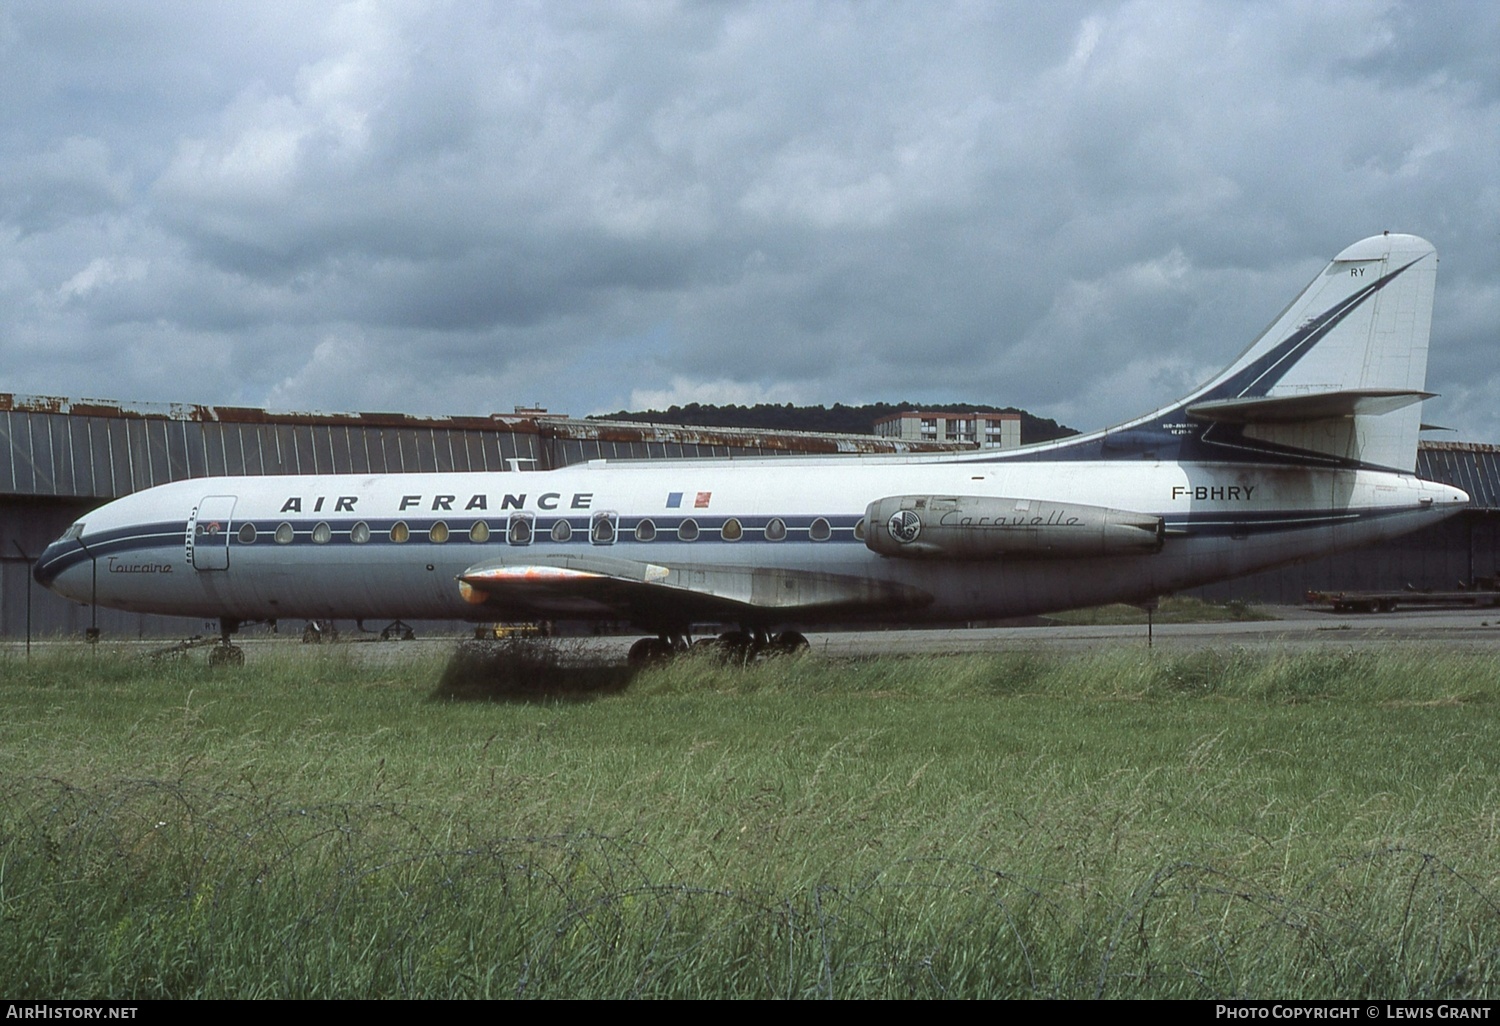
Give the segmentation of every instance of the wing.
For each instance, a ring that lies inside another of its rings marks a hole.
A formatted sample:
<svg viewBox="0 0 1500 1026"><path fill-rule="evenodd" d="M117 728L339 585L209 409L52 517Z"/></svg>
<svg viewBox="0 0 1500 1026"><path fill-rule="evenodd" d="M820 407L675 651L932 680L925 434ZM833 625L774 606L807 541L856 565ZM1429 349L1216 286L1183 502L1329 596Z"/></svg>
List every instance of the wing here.
<svg viewBox="0 0 1500 1026"><path fill-rule="evenodd" d="M796 620L808 614L889 612L922 607L934 600L929 592L898 583L811 571L765 567L675 566L594 555L560 555L480 562L459 575L459 588L468 602L493 608L497 619L557 618L614 616L651 628L670 629L697 621L779 622Z"/></svg>

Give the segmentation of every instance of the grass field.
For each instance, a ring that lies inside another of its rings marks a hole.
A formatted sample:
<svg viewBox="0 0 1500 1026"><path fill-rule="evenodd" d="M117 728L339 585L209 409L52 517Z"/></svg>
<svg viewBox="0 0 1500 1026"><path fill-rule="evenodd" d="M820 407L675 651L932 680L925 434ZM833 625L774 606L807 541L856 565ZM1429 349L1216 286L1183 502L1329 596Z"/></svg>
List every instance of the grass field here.
<svg viewBox="0 0 1500 1026"><path fill-rule="evenodd" d="M1500 664L1481 656L1417 650L1285 655L1229 650L1180 654L1125 647L1079 657L1041 653L858 661L791 659L740 669L692 659L641 675L478 654L381 667L355 662L349 648L257 650L249 667L209 674L199 662L155 664L105 649L0 659L0 911L11 957L0 961L0 991L15 997L665 996L746 997L1497 997L1500 951Z"/></svg>

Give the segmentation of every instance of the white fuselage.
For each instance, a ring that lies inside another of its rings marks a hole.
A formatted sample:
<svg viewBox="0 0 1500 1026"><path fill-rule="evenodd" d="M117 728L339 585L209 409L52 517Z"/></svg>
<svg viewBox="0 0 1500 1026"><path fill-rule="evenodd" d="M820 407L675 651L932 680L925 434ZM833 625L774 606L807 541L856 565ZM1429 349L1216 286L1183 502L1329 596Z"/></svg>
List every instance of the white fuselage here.
<svg viewBox="0 0 1500 1026"><path fill-rule="evenodd" d="M491 560L520 565L566 554L602 556L704 571L777 568L899 584L931 596L920 608L903 608L888 620L956 621L1011 616L1119 601L1135 601L1398 535L1453 514L1468 500L1461 490L1398 473L1236 463L986 460L967 458L847 457L586 464L550 472L196 479L161 486L109 503L47 551L37 578L70 598L134 611L254 620L280 617L383 619L623 618L617 608L555 593L510 606L467 602L455 579L468 568ZM1037 498L1160 515L1166 538L1156 553L1086 558L902 559L875 553L863 541L865 507L881 497L911 494ZM816 614L765 612L764 622L815 623ZM848 609L827 618L850 619Z"/></svg>

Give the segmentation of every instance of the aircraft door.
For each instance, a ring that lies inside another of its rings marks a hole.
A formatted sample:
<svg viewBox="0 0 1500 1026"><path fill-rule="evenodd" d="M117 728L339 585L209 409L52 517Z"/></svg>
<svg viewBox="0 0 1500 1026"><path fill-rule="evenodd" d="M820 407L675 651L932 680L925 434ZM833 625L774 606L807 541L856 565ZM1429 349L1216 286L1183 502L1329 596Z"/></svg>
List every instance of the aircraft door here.
<svg viewBox="0 0 1500 1026"><path fill-rule="evenodd" d="M202 499L190 518L187 531L187 538L191 563L198 571L226 570L228 566L228 543L232 522L232 512L238 497L232 496L209 496Z"/></svg>

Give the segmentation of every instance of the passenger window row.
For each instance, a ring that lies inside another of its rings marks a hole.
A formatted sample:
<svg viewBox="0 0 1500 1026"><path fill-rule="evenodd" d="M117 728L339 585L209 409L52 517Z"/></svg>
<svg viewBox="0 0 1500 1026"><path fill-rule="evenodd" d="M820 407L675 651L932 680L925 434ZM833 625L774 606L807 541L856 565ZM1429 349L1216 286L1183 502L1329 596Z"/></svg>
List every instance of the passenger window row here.
<svg viewBox="0 0 1500 1026"><path fill-rule="evenodd" d="M659 530L652 519L644 518L636 522L629 534L637 542L651 542L659 540L697 541L702 533L696 519L683 519L676 527ZM535 515L520 512L507 518L504 540L511 546L531 545L535 536ZM611 513L597 513L590 520L588 536L593 545L614 545L618 534L618 515ZM765 541L780 542L789 538L789 530L783 518L777 517L767 522L761 533ZM720 541L739 542L747 533L738 518L729 518L718 528ZM807 539L817 542L830 540L833 532L829 520L819 516L807 528ZM450 541L452 533L444 521L436 521L426 528L427 540L435 545ZM347 539L354 544L366 544L376 535L365 521L359 521L350 528ZM568 520L554 521L548 532L551 542L568 542L575 531ZM407 523L398 520L387 532L388 541L398 544L408 543L414 533ZM486 521L475 521L468 530L467 537L471 543L485 543L491 540L491 529ZM314 544L326 544L333 539L333 528L326 521L317 523L308 534ZM281 522L272 536L277 544L291 544L297 533L290 522ZM240 526L236 536L240 544L249 545L257 542L258 534L255 524L247 522ZM864 538L864 523L862 519L855 526L855 538Z"/></svg>

